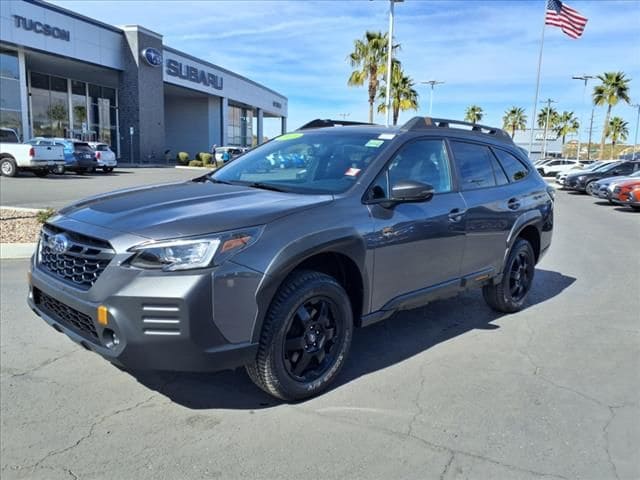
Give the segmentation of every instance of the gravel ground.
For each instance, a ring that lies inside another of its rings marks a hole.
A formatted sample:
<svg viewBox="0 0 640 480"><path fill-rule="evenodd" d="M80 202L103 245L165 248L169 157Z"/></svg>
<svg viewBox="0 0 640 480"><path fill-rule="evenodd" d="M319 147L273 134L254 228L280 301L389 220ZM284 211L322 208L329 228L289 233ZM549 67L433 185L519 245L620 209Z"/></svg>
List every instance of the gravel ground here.
<svg viewBox="0 0 640 480"><path fill-rule="evenodd" d="M37 212L22 211L5 208L0 208L0 243L29 243L36 242L41 225L36 218Z"/></svg>

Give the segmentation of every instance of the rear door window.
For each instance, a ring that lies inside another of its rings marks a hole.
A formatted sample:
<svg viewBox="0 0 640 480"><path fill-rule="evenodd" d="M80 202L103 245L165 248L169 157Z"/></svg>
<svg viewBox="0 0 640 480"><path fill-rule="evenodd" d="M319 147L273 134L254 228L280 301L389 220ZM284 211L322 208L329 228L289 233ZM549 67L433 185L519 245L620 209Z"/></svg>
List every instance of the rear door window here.
<svg viewBox="0 0 640 480"><path fill-rule="evenodd" d="M496 155L500 164L511 182L515 182L524 178L528 175L529 171L525 164L518 159L513 155L501 149L493 149Z"/></svg>
<svg viewBox="0 0 640 480"><path fill-rule="evenodd" d="M451 141L451 146L460 177L460 185L462 190L471 190L496 186L496 180L492 164L495 160L489 148L483 145L457 141Z"/></svg>

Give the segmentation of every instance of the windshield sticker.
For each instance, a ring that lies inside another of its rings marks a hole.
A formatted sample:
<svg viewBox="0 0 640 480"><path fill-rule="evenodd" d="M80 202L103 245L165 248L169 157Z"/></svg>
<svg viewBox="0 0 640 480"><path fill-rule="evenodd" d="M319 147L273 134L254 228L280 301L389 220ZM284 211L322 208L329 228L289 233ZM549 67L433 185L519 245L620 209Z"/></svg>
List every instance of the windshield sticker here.
<svg viewBox="0 0 640 480"><path fill-rule="evenodd" d="M278 141L282 141L291 140L299 138L303 136L303 133L288 133L290 134L285 134L275 138L274 140Z"/></svg>
<svg viewBox="0 0 640 480"><path fill-rule="evenodd" d="M352 167L347 170L344 175L354 177L358 175L361 171L361 169L356 168Z"/></svg>
<svg viewBox="0 0 640 480"><path fill-rule="evenodd" d="M377 148L381 146L384 142L385 141L381 140L371 139L373 140L369 140L365 145L365 147L370 147Z"/></svg>
<svg viewBox="0 0 640 480"><path fill-rule="evenodd" d="M392 140L395 136L395 134L389 133L383 133L378 136L378 139L385 140Z"/></svg>

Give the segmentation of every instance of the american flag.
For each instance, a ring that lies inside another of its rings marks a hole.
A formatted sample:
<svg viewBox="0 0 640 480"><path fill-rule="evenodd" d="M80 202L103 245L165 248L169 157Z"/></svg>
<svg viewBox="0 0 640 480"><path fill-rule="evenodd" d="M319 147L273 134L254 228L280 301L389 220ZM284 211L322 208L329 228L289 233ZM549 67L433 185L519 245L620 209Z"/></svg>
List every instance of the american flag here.
<svg viewBox="0 0 640 480"><path fill-rule="evenodd" d="M545 24L560 27L564 33L574 39L579 38L582 34L587 23L588 19L562 1L558 0L548 0L545 18Z"/></svg>

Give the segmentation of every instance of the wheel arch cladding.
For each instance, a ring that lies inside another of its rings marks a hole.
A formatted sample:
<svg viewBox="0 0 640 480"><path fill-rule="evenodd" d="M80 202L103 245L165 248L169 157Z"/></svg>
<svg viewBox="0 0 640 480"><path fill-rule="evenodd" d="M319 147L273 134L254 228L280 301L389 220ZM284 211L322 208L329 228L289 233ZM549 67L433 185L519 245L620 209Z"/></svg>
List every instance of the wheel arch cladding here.
<svg viewBox="0 0 640 480"><path fill-rule="evenodd" d="M361 316L368 308L369 286L365 261L366 248L363 239L356 237L344 237L332 241L324 242L304 251L299 251L293 255L289 256L289 249L285 248L278 257L271 265L264 279L264 284L260 286L257 296L258 311L253 331L253 341L259 339L264 319L275 295L278 290L292 272L301 269L316 270L334 277L345 290L351 301L354 315L354 324L359 325Z"/></svg>

